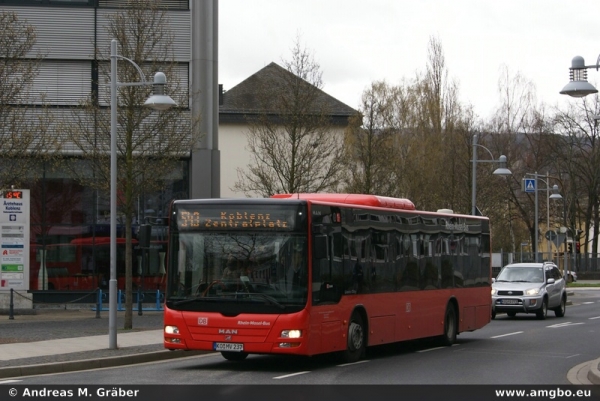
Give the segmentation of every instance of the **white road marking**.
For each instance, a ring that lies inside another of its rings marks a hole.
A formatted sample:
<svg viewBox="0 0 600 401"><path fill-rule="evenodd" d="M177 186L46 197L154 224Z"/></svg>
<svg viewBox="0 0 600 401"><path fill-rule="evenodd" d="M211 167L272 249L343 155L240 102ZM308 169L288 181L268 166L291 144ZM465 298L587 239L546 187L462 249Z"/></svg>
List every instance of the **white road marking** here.
<svg viewBox="0 0 600 401"><path fill-rule="evenodd" d="M436 350L447 348L448 347L433 347L435 348L426 349L417 351L417 352L422 353L431 351Z"/></svg>
<svg viewBox="0 0 600 401"><path fill-rule="evenodd" d="M310 373L310 371L301 371L303 372L298 372L286 375L274 377L273 379L282 379L286 378L300 375Z"/></svg>
<svg viewBox="0 0 600 401"><path fill-rule="evenodd" d="M589 320L591 320L600 319L600 316L595 317L589 318Z"/></svg>
<svg viewBox="0 0 600 401"><path fill-rule="evenodd" d="M4 384L13 383L21 382L23 380L9 380L11 379L7 380L0 381L0 384Z"/></svg>
<svg viewBox="0 0 600 401"><path fill-rule="evenodd" d="M490 337L493 338L499 338L503 337L510 336L518 334L522 334L524 332L522 331L517 331L519 332L515 332L501 335Z"/></svg>
<svg viewBox="0 0 600 401"><path fill-rule="evenodd" d="M556 328L567 327L577 325L581 325L585 323L576 323L570 322L566 322L564 323L563 323L547 326L547 328Z"/></svg>
<svg viewBox="0 0 600 401"><path fill-rule="evenodd" d="M367 360L360 360L362 361L357 361L357 362L341 364L337 365L339 367L349 366L358 364L370 362Z"/></svg>

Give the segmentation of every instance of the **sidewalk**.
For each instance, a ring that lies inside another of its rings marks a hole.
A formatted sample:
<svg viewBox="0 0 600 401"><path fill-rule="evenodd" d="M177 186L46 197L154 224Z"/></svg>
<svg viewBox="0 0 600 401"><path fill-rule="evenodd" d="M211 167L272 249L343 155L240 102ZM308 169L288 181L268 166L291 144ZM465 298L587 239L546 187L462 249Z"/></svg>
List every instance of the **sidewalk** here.
<svg viewBox="0 0 600 401"><path fill-rule="evenodd" d="M109 349L108 320L108 312L102 311L98 317L91 307L86 309L35 309L26 314L15 313L13 320L7 315L0 315L0 380L24 376L65 372L126 365L184 357L190 357L207 353L203 351L169 351L163 348L163 320L162 311L143 312L141 316L133 310L133 330L123 330L124 322L124 312L117 312L117 349ZM568 372L567 377L572 384L600 384L600 358L575 366ZM596 288L579 288L583 291Z"/></svg>
<svg viewBox="0 0 600 401"><path fill-rule="evenodd" d="M169 351L163 348L162 312L144 312L141 317L134 310L132 330L123 330L123 320L124 312L117 312L117 349L109 349L108 320L108 312L101 312L99 317L90 309L34 309L31 314L21 314L15 313L12 320L6 315L0 315L0 379L117 366L199 355L205 352Z"/></svg>

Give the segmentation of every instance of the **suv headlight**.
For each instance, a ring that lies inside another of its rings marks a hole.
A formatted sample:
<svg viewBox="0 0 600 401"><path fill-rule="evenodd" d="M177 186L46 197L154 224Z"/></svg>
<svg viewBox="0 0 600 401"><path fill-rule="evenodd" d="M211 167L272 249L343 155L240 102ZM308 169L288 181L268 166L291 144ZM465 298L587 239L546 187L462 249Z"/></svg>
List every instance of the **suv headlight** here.
<svg viewBox="0 0 600 401"><path fill-rule="evenodd" d="M540 292L540 288L535 288L525 291L526 296L527 295L530 296L534 295L538 295Z"/></svg>
<svg viewBox="0 0 600 401"><path fill-rule="evenodd" d="M492 288L491 291L491 295L493 296L497 294L497 290L494 288Z"/></svg>

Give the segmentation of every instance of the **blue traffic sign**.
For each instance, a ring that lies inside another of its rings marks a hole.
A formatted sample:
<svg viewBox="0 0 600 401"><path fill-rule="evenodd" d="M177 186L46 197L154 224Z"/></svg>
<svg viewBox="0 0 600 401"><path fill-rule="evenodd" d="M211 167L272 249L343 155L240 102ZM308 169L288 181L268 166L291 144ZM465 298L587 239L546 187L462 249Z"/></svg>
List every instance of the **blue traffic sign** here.
<svg viewBox="0 0 600 401"><path fill-rule="evenodd" d="M526 178L525 180L524 178L524 191L528 193L535 192L536 190L536 179L530 179Z"/></svg>

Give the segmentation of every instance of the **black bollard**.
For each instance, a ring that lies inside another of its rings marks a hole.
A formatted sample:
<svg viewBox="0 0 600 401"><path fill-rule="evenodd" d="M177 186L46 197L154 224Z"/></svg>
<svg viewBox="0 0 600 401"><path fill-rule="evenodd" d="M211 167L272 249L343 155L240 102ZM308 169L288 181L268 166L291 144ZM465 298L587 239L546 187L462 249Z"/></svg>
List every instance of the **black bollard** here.
<svg viewBox="0 0 600 401"><path fill-rule="evenodd" d="M10 290L10 295L9 314L9 320L14 320L14 311L13 294L14 290L12 287Z"/></svg>
<svg viewBox="0 0 600 401"><path fill-rule="evenodd" d="M138 292L137 290L138 296L137 298L138 302L138 315L141 316L142 316L142 299L141 288L142 287L138 286Z"/></svg>
<svg viewBox="0 0 600 401"><path fill-rule="evenodd" d="M100 318L100 311L102 307L102 292L100 288L97 288L97 297L96 314L95 318Z"/></svg>

